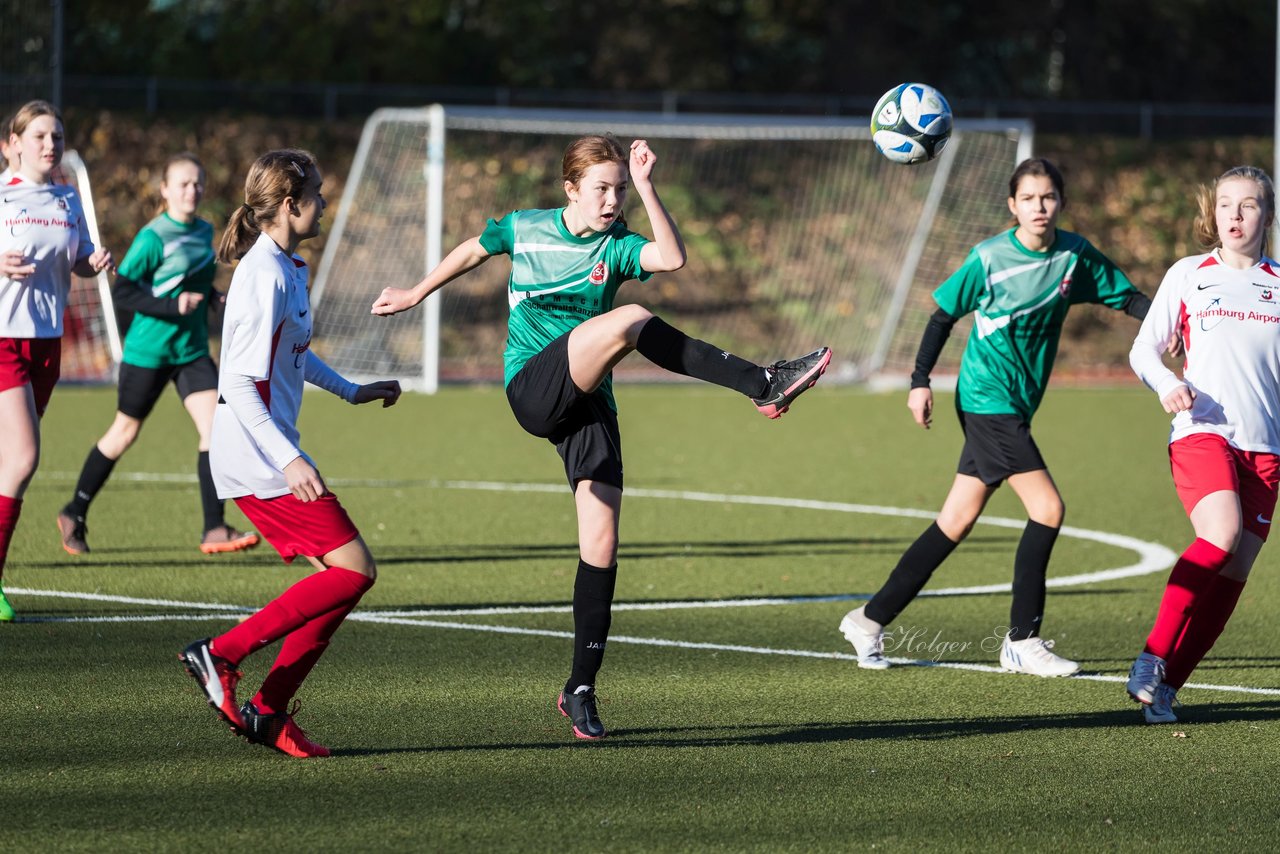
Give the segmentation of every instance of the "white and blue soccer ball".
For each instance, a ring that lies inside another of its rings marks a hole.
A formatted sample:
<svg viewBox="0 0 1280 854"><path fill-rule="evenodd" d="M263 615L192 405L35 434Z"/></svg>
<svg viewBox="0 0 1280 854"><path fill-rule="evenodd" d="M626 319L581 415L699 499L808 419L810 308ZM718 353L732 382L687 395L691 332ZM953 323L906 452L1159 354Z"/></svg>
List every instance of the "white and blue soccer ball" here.
<svg viewBox="0 0 1280 854"><path fill-rule="evenodd" d="M880 98L872 114L871 129L874 143L879 151L891 161L904 164L913 164L933 159L942 152L951 134L953 121L951 109L943 95L930 85L917 83L904 83L891 89Z"/></svg>

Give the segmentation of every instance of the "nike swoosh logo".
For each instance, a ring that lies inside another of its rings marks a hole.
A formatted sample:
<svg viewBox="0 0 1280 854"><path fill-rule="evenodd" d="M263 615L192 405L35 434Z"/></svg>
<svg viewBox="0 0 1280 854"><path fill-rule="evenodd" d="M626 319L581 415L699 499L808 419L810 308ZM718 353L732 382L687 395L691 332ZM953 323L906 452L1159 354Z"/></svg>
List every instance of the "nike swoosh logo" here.
<svg viewBox="0 0 1280 854"><path fill-rule="evenodd" d="M298 317L301 318L305 317L307 315L308 311L301 311L298 313Z"/></svg>
<svg viewBox="0 0 1280 854"><path fill-rule="evenodd" d="M1212 284L1203 284L1197 285L1197 290L1204 290L1208 288L1216 287L1220 285L1220 283L1214 283Z"/></svg>
<svg viewBox="0 0 1280 854"><path fill-rule="evenodd" d="M780 403L785 397L785 393L779 392L775 397L767 401L762 401L758 404L763 406L771 404Z"/></svg>
<svg viewBox="0 0 1280 854"><path fill-rule="evenodd" d="M1256 517L1256 521L1261 524L1267 525L1271 524L1271 520L1265 518L1259 513Z"/></svg>
<svg viewBox="0 0 1280 854"><path fill-rule="evenodd" d="M203 663L207 673L211 674L214 677L209 681L205 683L205 688L211 700L220 707L224 699L224 695L221 683L217 676L215 667L207 647L203 652Z"/></svg>

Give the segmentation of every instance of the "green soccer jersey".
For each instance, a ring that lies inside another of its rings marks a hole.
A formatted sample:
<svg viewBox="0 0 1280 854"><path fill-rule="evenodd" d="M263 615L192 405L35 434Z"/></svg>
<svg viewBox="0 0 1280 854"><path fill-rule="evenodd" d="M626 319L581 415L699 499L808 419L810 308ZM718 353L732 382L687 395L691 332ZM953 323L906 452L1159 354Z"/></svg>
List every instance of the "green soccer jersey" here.
<svg viewBox="0 0 1280 854"><path fill-rule="evenodd" d="M515 211L498 220L489 220L478 241L488 254L509 254L512 264L508 287L510 309L507 344L504 353L504 384L508 384L526 362L560 336L586 320L612 310L618 287L628 279L647 280L651 274L640 267L640 252L649 239L628 230L620 221L605 231L581 237L570 234L563 221L564 208ZM611 392L611 376L600 386L611 407L617 409Z"/></svg>
<svg viewBox="0 0 1280 854"><path fill-rule="evenodd" d="M939 286L933 295L938 306L956 319L974 311L974 324L962 357L957 390L957 408L973 414L1015 414L1029 423L1041 401L1056 357L1062 325L1072 303L1100 303L1119 310L1137 290L1115 265L1080 235L1059 229L1054 243L1047 252L1034 252L1021 245L1011 229L975 245L960 268Z"/></svg>
<svg viewBox="0 0 1280 854"><path fill-rule="evenodd" d="M189 224L182 223L163 213L150 222L139 232L119 266L119 274L149 289L153 296L175 300L183 291L203 294L206 300L191 314L172 317L155 317L140 313L135 315L124 341L123 361L136 366L151 369L186 364L209 353L207 306L213 290L215 261L212 224L198 218Z"/></svg>

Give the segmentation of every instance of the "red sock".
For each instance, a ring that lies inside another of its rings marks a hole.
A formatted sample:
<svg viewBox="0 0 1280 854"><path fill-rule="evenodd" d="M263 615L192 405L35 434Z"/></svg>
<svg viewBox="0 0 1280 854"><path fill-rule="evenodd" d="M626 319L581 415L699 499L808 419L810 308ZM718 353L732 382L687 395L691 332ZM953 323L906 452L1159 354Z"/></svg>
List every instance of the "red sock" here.
<svg viewBox="0 0 1280 854"><path fill-rule="evenodd" d="M329 612L349 601L357 602L373 581L363 574L337 567L332 567L301 579L258 612L224 634L214 639L212 645L216 654L236 664L253 652L270 644L308 622Z"/></svg>
<svg viewBox="0 0 1280 854"><path fill-rule="evenodd" d="M329 644L329 639L358 603L362 592L327 613L313 619L287 635L278 655L253 702L260 712L267 714L285 711L289 703ZM372 586L373 580L361 575L368 582L364 590Z"/></svg>
<svg viewBox="0 0 1280 854"><path fill-rule="evenodd" d="M1231 554L1198 537L1184 552L1173 568L1160 604L1155 624L1146 642L1145 651L1167 660L1171 654L1201 593L1216 575L1231 559Z"/></svg>
<svg viewBox="0 0 1280 854"><path fill-rule="evenodd" d="M0 495L0 576L2 576L12 536L17 525L23 503L22 499L18 499Z"/></svg>
<svg viewBox="0 0 1280 854"><path fill-rule="evenodd" d="M1202 593L1184 631L1167 663L1165 682L1176 689L1180 689L1200 662L1209 652L1224 629L1238 602L1246 582L1217 575Z"/></svg>

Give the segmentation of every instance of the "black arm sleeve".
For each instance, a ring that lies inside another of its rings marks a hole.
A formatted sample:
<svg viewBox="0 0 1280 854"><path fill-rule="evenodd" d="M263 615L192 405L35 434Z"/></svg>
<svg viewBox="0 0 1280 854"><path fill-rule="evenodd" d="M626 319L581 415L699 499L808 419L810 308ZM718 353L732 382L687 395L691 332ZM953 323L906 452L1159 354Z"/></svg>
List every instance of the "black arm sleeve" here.
<svg viewBox="0 0 1280 854"><path fill-rule="evenodd" d="M942 309L938 309L931 317L922 336L911 379L911 388L930 387L929 375L936 363L957 319L951 316Z"/></svg>
<svg viewBox="0 0 1280 854"><path fill-rule="evenodd" d="M178 300L155 297L142 284L122 276L117 275L112 291L112 296L117 309L123 309L155 317L179 317Z"/></svg>
<svg viewBox="0 0 1280 854"><path fill-rule="evenodd" d="M1144 320L1152 303L1150 299L1145 295L1139 292L1131 294L1120 308L1124 313L1140 321Z"/></svg>

